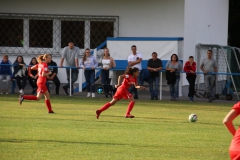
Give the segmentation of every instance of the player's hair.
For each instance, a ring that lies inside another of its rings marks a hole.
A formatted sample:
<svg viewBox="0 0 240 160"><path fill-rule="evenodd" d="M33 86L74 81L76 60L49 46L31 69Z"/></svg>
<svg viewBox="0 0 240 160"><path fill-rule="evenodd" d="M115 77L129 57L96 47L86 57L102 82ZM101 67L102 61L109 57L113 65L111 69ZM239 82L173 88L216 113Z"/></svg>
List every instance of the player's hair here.
<svg viewBox="0 0 240 160"><path fill-rule="evenodd" d="M132 74L139 71L139 69L135 67L134 68L128 67L125 72L125 74L134 75Z"/></svg>
<svg viewBox="0 0 240 160"><path fill-rule="evenodd" d="M170 59L172 62L172 58L175 54L176 58L176 62L178 62L178 57L175 53L171 55L171 59Z"/></svg>
<svg viewBox="0 0 240 160"><path fill-rule="evenodd" d="M193 56L189 56L189 60L191 58L195 58Z"/></svg>
<svg viewBox="0 0 240 160"><path fill-rule="evenodd" d="M37 59L38 63L44 62L42 61L46 61L45 60L49 55L50 57L50 55L46 53L46 54L38 56L38 57Z"/></svg>
<svg viewBox="0 0 240 160"><path fill-rule="evenodd" d="M8 55L4 54L3 57L4 58L8 58Z"/></svg>
<svg viewBox="0 0 240 160"><path fill-rule="evenodd" d="M136 47L136 45L132 45L131 48Z"/></svg>
<svg viewBox="0 0 240 160"><path fill-rule="evenodd" d="M86 62L86 51L90 51L89 47L88 49L87 47L84 52L84 55L82 61L83 65L85 60Z"/></svg>

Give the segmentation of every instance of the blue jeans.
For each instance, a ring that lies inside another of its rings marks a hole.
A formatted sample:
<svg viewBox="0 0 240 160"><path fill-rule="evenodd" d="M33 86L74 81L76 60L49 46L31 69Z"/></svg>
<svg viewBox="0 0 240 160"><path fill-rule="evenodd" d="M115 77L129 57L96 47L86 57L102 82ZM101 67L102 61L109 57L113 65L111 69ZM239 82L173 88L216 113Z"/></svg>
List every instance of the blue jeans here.
<svg viewBox="0 0 240 160"><path fill-rule="evenodd" d="M95 70L85 70L84 72L85 80L86 78L87 91L90 92L90 89L93 94L95 91Z"/></svg>
<svg viewBox="0 0 240 160"><path fill-rule="evenodd" d="M150 82L149 80L149 88L151 95L152 98L157 97L158 97L159 89L159 77L152 77Z"/></svg>
<svg viewBox="0 0 240 160"><path fill-rule="evenodd" d="M110 83L111 79L109 77L109 70L101 70L101 83L103 86L104 91L105 95L108 95L111 91L111 90L110 87L111 89Z"/></svg>
<svg viewBox="0 0 240 160"><path fill-rule="evenodd" d="M78 73L79 73L78 69L74 68L72 68L71 71L71 87L73 91L73 84L77 81L78 77ZM66 68L67 78L68 82L64 87L64 88L68 89L66 88L70 88L70 68Z"/></svg>
<svg viewBox="0 0 240 160"><path fill-rule="evenodd" d="M209 99L211 99L215 97L216 88L215 87L216 75L204 75L204 82L206 90L207 95Z"/></svg>
<svg viewBox="0 0 240 160"><path fill-rule="evenodd" d="M171 84L169 85L170 89L170 91L171 99L176 98L180 97L179 96L179 84L180 76L179 78L177 75L175 84Z"/></svg>

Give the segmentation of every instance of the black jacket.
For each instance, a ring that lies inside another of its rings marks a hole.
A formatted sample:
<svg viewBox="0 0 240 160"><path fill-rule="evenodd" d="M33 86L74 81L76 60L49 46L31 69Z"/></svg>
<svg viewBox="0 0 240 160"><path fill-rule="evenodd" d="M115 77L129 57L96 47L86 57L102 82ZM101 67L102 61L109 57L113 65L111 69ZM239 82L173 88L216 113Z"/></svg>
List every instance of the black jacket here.
<svg viewBox="0 0 240 160"><path fill-rule="evenodd" d="M49 68L48 66L49 70L50 72L51 70L52 74L54 73L58 74L58 70L57 66L56 62L52 61L49 63L48 64ZM57 67L50 67L52 66L56 66Z"/></svg>
<svg viewBox="0 0 240 160"><path fill-rule="evenodd" d="M171 72L167 70L166 71L166 78L168 86L170 84L175 84L176 80L176 76L175 72Z"/></svg>

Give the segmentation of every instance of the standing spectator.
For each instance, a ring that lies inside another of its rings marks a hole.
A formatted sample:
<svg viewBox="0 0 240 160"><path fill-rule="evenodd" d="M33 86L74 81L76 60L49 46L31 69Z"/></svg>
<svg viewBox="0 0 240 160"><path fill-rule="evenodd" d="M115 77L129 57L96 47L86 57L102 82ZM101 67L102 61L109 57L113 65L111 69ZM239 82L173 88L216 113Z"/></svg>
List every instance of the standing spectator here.
<svg viewBox="0 0 240 160"><path fill-rule="evenodd" d="M153 52L152 55L152 59L149 59L147 64L147 68L150 72L151 78L149 85L149 87L151 95L151 100L154 100L154 97L157 101L159 98L158 99L159 89L159 71L162 70L162 63L161 59L159 59L157 58L158 54L155 52ZM154 86L153 88L153 84L154 82Z"/></svg>
<svg viewBox="0 0 240 160"><path fill-rule="evenodd" d="M233 136L230 146L229 150L230 158L232 160L239 160L240 158L240 128L238 127L237 131L235 127L233 124L233 120L239 116L240 112L240 102L236 103L238 104L235 104L225 117L223 121L224 125L226 126L228 130Z"/></svg>
<svg viewBox="0 0 240 160"><path fill-rule="evenodd" d="M179 97L179 87L180 75L180 71L182 71L182 64L179 60L178 62L178 56L176 54L172 54L171 57L170 61L167 62L166 67L166 72L170 72L170 74L174 74L175 80L175 82L169 84L170 89L171 101L176 101Z"/></svg>
<svg viewBox="0 0 240 160"><path fill-rule="evenodd" d="M12 64L10 60L8 60L8 55L3 55L3 60L1 61L0 70L0 83L1 89L0 94L9 94L8 89L9 89L9 85L12 78L13 78L11 66L9 65L13 65ZM6 79L7 83L6 81L7 84L5 90L3 88L4 84L3 86L3 79Z"/></svg>
<svg viewBox="0 0 240 160"><path fill-rule="evenodd" d="M86 80L87 90L88 92L87 97L90 97L92 92L92 97L95 97L95 69L98 65L98 63L96 59L93 55L90 54L90 49L86 48L88 49L85 49L84 57L83 58L80 64L80 65L84 70L84 75Z"/></svg>
<svg viewBox="0 0 240 160"><path fill-rule="evenodd" d="M132 68L136 67L137 69L138 67L139 71L140 73L142 69L142 63L141 65L142 59L142 54L140 53L135 52L137 51L137 49L136 45L132 45L131 48L132 53L129 57L128 55L128 65ZM137 89L133 86L129 89L130 93L133 93L134 91L134 99L138 99L138 93Z"/></svg>
<svg viewBox="0 0 240 160"><path fill-rule="evenodd" d="M74 82L76 82L78 78L78 76L79 70L78 72L79 65L78 60L78 56L80 52L79 48L75 46L73 42L69 42L68 46L63 49L62 56L60 62L60 68L64 66L63 65L64 59L66 59L65 64L65 66L70 67L78 67L76 68L72 68L71 71L71 83L70 81L70 68L66 68L67 77L68 83L64 86L63 87L64 91L66 95L69 95L68 90L69 87L70 89L70 83L71 85L72 93L73 95L73 86Z"/></svg>
<svg viewBox="0 0 240 160"><path fill-rule="evenodd" d="M49 72L47 63L49 63L51 59L48 53L43 55L39 55L37 59L39 64L36 65L31 67L31 69L36 70L38 70L38 76L37 85L38 87L37 92L37 96L31 95L26 95L20 94L19 99L19 104L21 105L24 100L24 99L29 100L33 100L37 101L41 99L44 94L45 98L45 103L48 110L48 113L52 114L53 113L54 113L52 109L50 99L50 95L47 89L46 84L47 79L46 77L51 74L53 73Z"/></svg>
<svg viewBox="0 0 240 160"><path fill-rule="evenodd" d="M189 91L188 96L191 102L195 101L194 100L195 89L196 73L195 74L196 70L196 62L194 62L194 57L192 56L190 56L188 61L185 63L184 68L184 72L186 72L186 79L188 80L189 84Z"/></svg>
<svg viewBox="0 0 240 160"><path fill-rule="evenodd" d="M129 93L128 88L133 85L135 88L142 89L147 89L143 86L141 86L137 85L137 78L139 75L139 69L135 67L133 68L128 67L124 74L125 75L120 75L118 79L118 84L114 87L118 89L113 97L112 101L107 103L102 107L98 110L96 112L96 118L98 119L101 113L102 112L106 110L111 106L115 105L118 101L122 99L126 99L129 100L130 104L129 102L128 108L125 115L125 118L134 118L134 116L130 114L135 104L135 101L131 94ZM123 82L122 83L122 84L119 83Z"/></svg>
<svg viewBox="0 0 240 160"><path fill-rule="evenodd" d="M57 76L58 72L57 63L52 60L52 56L53 55L49 54L51 61L48 63L49 69L50 72L51 70L52 74L49 74L47 77L47 81L53 81L55 85L56 89L55 87L55 94L58 95L59 95L60 82ZM48 90L50 94L49 86L48 89ZM51 67L52 66L54 67Z"/></svg>
<svg viewBox="0 0 240 160"><path fill-rule="evenodd" d="M110 88L110 82L109 73L109 69L116 67L116 64L112 57L110 55L109 50L110 49L106 48L104 50L103 58L102 56L101 62L102 66L101 75L101 83L103 86L106 99L107 98L109 94L110 96L111 98L112 96L112 90Z"/></svg>
<svg viewBox="0 0 240 160"><path fill-rule="evenodd" d="M215 59L212 58L212 50L208 50L207 53L207 58L204 58L200 65L200 69L204 72L204 82L206 91L209 101L209 102L213 102L212 101L215 97L214 89L215 89L216 74L213 74L213 72L217 73L217 64L215 60Z"/></svg>
<svg viewBox="0 0 240 160"><path fill-rule="evenodd" d="M14 63L13 62L14 68L14 70L13 75L17 83L17 85L19 89L19 93L24 94L24 89L26 85L27 77L27 69L26 65L22 56L17 56L17 57Z"/></svg>
<svg viewBox="0 0 240 160"><path fill-rule="evenodd" d="M32 91L33 96L35 94L36 94L37 89L37 85L36 82L37 84L38 73L37 75L38 71L36 70L31 70L31 67L37 64L38 64L37 59L34 57L33 57L30 62L28 68L28 79L29 83L31 86L33 90Z"/></svg>

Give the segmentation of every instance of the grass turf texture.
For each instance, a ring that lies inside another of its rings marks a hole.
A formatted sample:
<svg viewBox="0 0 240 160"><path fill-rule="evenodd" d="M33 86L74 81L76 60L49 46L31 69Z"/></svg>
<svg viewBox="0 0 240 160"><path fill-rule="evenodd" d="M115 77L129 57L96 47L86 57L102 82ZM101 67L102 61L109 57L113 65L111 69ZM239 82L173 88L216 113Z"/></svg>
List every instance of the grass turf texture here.
<svg viewBox="0 0 240 160"><path fill-rule="evenodd" d="M66 160L83 159L102 159L106 160L111 159L129 159L144 160L148 159L167 160L171 159L182 160L224 160L229 159L228 149L232 137L221 122L234 103L233 101L221 103L196 102L180 101L175 102L169 101L160 101L138 100L132 112L137 118L130 119L124 118L125 112L129 101L120 101L114 106L102 113L98 121L95 117L95 111L110 99L102 98L86 98L59 96L55 97L51 97L52 107L56 114L48 114L43 99L39 102L33 101L24 101L21 107L18 103L17 95L0 95L0 159L6 160L23 159L37 159L41 160L52 159L62 159ZM188 115L195 112L198 116L198 120L195 124L188 121ZM234 123L239 124L238 118Z"/></svg>

